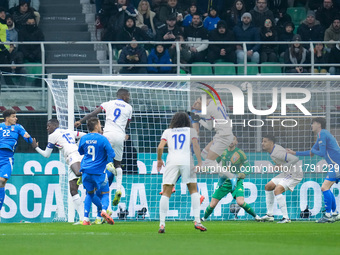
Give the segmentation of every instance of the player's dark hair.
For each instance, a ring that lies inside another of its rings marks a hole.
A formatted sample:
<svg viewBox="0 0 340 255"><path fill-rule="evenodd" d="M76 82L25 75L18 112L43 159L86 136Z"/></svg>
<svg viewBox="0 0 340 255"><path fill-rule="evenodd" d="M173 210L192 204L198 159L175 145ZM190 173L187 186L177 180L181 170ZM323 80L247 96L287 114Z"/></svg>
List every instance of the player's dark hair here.
<svg viewBox="0 0 340 255"><path fill-rule="evenodd" d="M321 123L321 128L324 129L326 129L326 119L321 117L317 117L312 119L312 123L315 122L319 123L320 125Z"/></svg>
<svg viewBox="0 0 340 255"><path fill-rule="evenodd" d="M89 132L93 132L95 128L99 121L100 120L96 117L91 117L87 122L87 127Z"/></svg>
<svg viewBox="0 0 340 255"><path fill-rule="evenodd" d="M12 109L8 109L4 111L2 115L3 115L4 121L6 121L6 118L11 116L12 114L16 114L16 111Z"/></svg>
<svg viewBox="0 0 340 255"><path fill-rule="evenodd" d="M116 94L117 98L121 98L124 97L124 96L129 94L129 91L126 89L121 88L121 89L118 90Z"/></svg>
<svg viewBox="0 0 340 255"><path fill-rule="evenodd" d="M48 123L50 123L55 126L58 127L59 127L59 121L57 119L53 118L49 120L48 119Z"/></svg>
<svg viewBox="0 0 340 255"><path fill-rule="evenodd" d="M188 114L184 112L177 112L172 118L170 125L170 128L176 128L187 127L191 127L191 123Z"/></svg>
<svg viewBox="0 0 340 255"><path fill-rule="evenodd" d="M266 138L274 143L276 142L275 139L276 138L272 135L270 134L267 134L263 135L263 138Z"/></svg>

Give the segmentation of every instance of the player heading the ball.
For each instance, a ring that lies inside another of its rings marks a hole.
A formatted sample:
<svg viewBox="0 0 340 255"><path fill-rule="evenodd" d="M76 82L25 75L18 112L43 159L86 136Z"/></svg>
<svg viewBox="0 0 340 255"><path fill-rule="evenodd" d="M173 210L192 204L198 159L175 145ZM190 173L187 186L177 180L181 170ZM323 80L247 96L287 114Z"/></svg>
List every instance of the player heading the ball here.
<svg viewBox="0 0 340 255"><path fill-rule="evenodd" d="M75 122L75 127L78 127L87 120L91 118L96 116L104 110L106 117L103 135L108 139L110 143L116 154L114 161L114 166L116 170L115 175L116 173L117 188L114 200L113 201L113 206L118 205L122 194L121 192L122 180L122 171L121 164L123 152L124 143L126 135L125 129L126 130L132 117L132 106L128 103L130 99L130 94L128 90L122 88L117 91L117 99L102 103L101 105L92 112L86 115L80 120Z"/></svg>

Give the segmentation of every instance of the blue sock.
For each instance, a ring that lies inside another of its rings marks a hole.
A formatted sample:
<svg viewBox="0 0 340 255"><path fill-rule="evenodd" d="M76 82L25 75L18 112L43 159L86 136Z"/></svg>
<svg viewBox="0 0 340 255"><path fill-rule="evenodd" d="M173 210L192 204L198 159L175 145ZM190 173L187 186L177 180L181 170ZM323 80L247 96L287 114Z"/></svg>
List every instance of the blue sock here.
<svg viewBox="0 0 340 255"><path fill-rule="evenodd" d="M101 191L96 191L96 195L99 199L100 201L102 198L102 196ZM101 217L101 208L100 210L97 206L97 217Z"/></svg>
<svg viewBox="0 0 340 255"><path fill-rule="evenodd" d="M108 184L110 187L114 179L114 176L111 172L107 171L106 172L108 179Z"/></svg>
<svg viewBox="0 0 340 255"><path fill-rule="evenodd" d="M102 209L102 205L101 200L97 197L99 196L94 195L92 199L92 201L97 207L100 212Z"/></svg>
<svg viewBox="0 0 340 255"><path fill-rule="evenodd" d="M101 198L102 207L104 210L108 210L107 209L109 205L109 195L108 193L104 193L103 195L102 193L102 200Z"/></svg>
<svg viewBox="0 0 340 255"><path fill-rule="evenodd" d="M332 196L332 192L329 190L325 190L327 191L323 191L324 198L324 202L326 211L326 213L331 213L332 209L332 203L333 205Z"/></svg>
<svg viewBox="0 0 340 255"><path fill-rule="evenodd" d="M335 212L333 213L337 212L337 207L335 197L333 193L331 191L332 201L332 212Z"/></svg>
<svg viewBox="0 0 340 255"><path fill-rule="evenodd" d="M4 203L5 195L5 188L3 187L1 188L0 189L0 210L1 210Z"/></svg>
<svg viewBox="0 0 340 255"><path fill-rule="evenodd" d="M84 217L87 217L88 219L89 215L91 208L92 200L92 196L95 194L89 194L87 193L85 198L84 205Z"/></svg>

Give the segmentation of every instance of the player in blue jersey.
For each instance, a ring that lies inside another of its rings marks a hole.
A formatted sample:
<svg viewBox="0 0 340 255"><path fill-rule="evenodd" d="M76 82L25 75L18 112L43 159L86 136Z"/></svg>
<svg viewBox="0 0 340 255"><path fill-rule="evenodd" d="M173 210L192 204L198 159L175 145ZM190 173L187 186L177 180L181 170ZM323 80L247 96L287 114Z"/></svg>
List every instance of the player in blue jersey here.
<svg viewBox="0 0 340 255"><path fill-rule="evenodd" d="M324 201L326 212L323 218L319 219L316 223L322 223L333 222L336 220L340 220L340 216L336 208L336 203L334 195L330 190L331 186L335 183L338 183L340 179L339 169L340 163L340 148L335 138L326 128L326 118L317 117L312 120L312 130L317 136L317 141L313 146L311 150L305 151L298 151L288 150L288 152L294 155L299 156L313 156L314 154L323 157L326 161L328 165L328 173L321 187L324 197Z"/></svg>
<svg viewBox="0 0 340 255"><path fill-rule="evenodd" d="M109 205L109 187L106 173L107 163L112 164L113 158L115 157L115 153L107 139L102 134L101 136L102 128L99 119L93 117L88 120L87 125L89 133L81 138L78 150L80 154L84 156L81 162L81 168L83 185L86 190L86 196L84 204L84 216L83 225L90 225L89 214L91 207L91 203L93 202L101 212L101 216L110 224L114 224L113 219L108 215L106 211ZM94 194L97 190L101 191L102 198L100 199Z"/></svg>
<svg viewBox="0 0 340 255"><path fill-rule="evenodd" d="M0 123L0 213L4 203L5 195L5 187L6 183L10 177L13 169L14 158L14 154L19 136L22 136L26 142L32 144L32 138L20 124L16 124L17 120L16 113L13 109L8 109L3 112L4 123ZM0 219L1 221L1 214Z"/></svg>

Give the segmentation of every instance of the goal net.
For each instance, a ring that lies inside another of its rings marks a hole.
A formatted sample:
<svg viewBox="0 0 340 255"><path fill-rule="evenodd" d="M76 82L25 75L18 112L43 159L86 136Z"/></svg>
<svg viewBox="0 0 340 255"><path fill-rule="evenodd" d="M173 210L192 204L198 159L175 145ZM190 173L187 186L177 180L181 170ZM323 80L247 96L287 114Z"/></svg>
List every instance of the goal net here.
<svg viewBox="0 0 340 255"><path fill-rule="evenodd" d="M52 94L61 128L73 128L74 122L93 110L102 103L116 98L116 93L119 88L127 88L130 93L130 103L133 108L133 117L128 130L128 138L125 143L123 158L123 191L122 198L118 206L112 208L114 219L141 220L159 220L159 202L162 189L162 172L158 173L156 168L157 156L157 147L163 131L168 128L172 117L177 111L190 111L197 98L208 100L221 100L224 104L232 123L234 135L238 137L238 147L244 151L252 167L251 172L244 181L244 193L245 201L250 204L258 215L263 216L266 212L265 184L278 174L272 167L275 163L271 159L269 153L262 150L262 136L267 133L275 136L278 145L298 151L310 150L317 137L311 131L311 119L319 116L327 118L327 128L339 141L340 131L339 117L340 111L340 85L335 76L154 76L71 76L66 80L46 79ZM320 188L327 171L327 165L323 158L315 157L300 157L299 165L304 173L303 179L292 191L285 191L289 217L296 220L305 220L302 216L309 216L307 220L314 220L321 216L324 209L322 192ZM175 187L176 192L171 196L168 220L191 220L190 195L185 185L178 181ZM237 205L230 193L219 202L209 219L215 220L228 220L232 219L249 220L253 218ZM199 191L205 198L201 206L201 215L209 204L213 193L217 187L218 175L204 173L198 175L198 183ZM67 178L60 176L64 197L64 203L69 221L73 221L75 216L74 211L68 202L67 185ZM212 139L215 133L200 126L199 135L199 143L202 150ZM340 204L339 187L336 183L332 188L338 205ZM275 199L274 214L276 218L283 218ZM114 181L111 186L111 200L114 197L116 186ZM104 125L105 117L104 112L98 116ZM84 123L79 130L88 132ZM81 195L84 199L85 191L80 188ZM309 213L301 214L307 207ZM95 217L95 208L90 216Z"/></svg>

